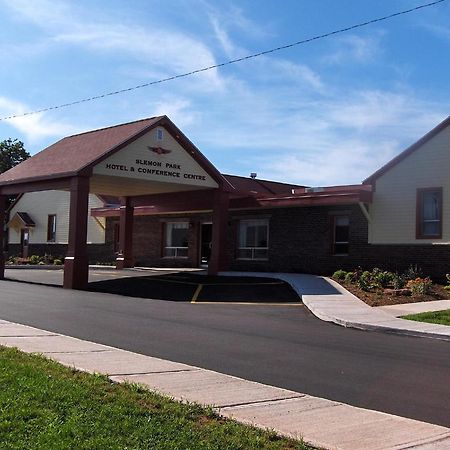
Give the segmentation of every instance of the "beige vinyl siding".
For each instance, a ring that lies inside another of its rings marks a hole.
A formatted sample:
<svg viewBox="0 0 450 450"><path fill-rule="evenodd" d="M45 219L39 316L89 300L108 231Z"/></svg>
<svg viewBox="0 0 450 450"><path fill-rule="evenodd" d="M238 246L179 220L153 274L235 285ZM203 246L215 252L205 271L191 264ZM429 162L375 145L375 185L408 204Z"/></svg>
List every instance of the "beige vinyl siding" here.
<svg viewBox="0 0 450 450"><path fill-rule="evenodd" d="M91 192L120 196L127 195L140 195L152 193L161 193L204 188L217 188L217 183L212 178L173 136L164 127L158 127L137 139L119 151L97 164L93 169L93 175L90 181ZM161 148L165 151L160 154L153 152L150 148ZM158 130L164 134L162 140L157 139ZM167 173L178 174L174 176Z"/></svg>
<svg viewBox="0 0 450 450"><path fill-rule="evenodd" d="M371 222L369 226L369 242L375 244L409 244L450 243L450 126L439 133L376 180L376 188L370 208ZM442 186L443 196L442 239L416 239L416 204L417 188L434 188Z"/></svg>
<svg viewBox="0 0 450 450"><path fill-rule="evenodd" d="M43 191L39 192L33 192L24 194L10 212L11 219L16 212L27 212L35 223L35 227L30 229L30 244L40 244L47 243L47 233L48 215L52 214L56 214L56 236L55 243L62 244L67 244L68 240L69 218L69 204L70 196L69 192L63 191ZM88 222L88 235L87 242L90 243L100 244L105 242L104 226L105 222L105 218L99 218L99 222L89 215ZM13 244L20 244L20 229L9 228L9 242ZM97 196L90 194L89 199L89 209L103 206L103 204Z"/></svg>

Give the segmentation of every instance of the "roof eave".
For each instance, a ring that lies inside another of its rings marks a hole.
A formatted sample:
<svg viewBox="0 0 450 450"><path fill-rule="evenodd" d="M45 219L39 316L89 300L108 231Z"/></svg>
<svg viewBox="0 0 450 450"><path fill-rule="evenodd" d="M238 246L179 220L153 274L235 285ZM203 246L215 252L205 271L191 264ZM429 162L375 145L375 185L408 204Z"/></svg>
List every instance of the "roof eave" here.
<svg viewBox="0 0 450 450"><path fill-rule="evenodd" d="M374 184L374 182L392 168L431 139L448 126L450 125L450 115L440 123L434 128L413 144L407 148L371 175L362 182L364 184Z"/></svg>

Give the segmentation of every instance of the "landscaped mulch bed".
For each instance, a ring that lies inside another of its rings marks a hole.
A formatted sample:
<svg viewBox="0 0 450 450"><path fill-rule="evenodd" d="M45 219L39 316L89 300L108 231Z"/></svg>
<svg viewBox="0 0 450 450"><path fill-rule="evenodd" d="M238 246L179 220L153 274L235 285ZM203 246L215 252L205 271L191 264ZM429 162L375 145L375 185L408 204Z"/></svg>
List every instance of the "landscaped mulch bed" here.
<svg viewBox="0 0 450 450"><path fill-rule="evenodd" d="M349 291L366 303L371 306L380 306L400 304L408 303L423 302L450 299L450 293L444 289L443 285L434 283L430 293L425 295L395 295L384 293L383 291L369 292L363 290L354 284L342 281L337 281Z"/></svg>

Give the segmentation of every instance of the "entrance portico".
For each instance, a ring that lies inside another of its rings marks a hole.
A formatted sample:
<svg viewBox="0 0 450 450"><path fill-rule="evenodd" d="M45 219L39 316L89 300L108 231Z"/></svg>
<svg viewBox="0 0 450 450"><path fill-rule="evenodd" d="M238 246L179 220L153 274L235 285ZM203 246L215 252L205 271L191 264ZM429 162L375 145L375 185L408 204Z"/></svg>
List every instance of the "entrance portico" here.
<svg viewBox="0 0 450 450"><path fill-rule="evenodd" d="M53 189L70 191L70 203L68 249L64 265L64 288L86 289L88 281L87 234L88 200L89 193L121 197L119 253L117 259L117 268L133 267L132 241L133 235L133 211L140 197L151 195L163 197L168 194L175 198L178 194L185 199L199 191L206 193L205 198L212 199L207 208L213 211L212 251L209 273L214 274L226 268L226 253L223 246L226 236L229 193L233 191L232 186L166 116L161 116L72 136L65 138L0 176L0 224L5 222L4 200L6 195ZM1 251L0 260L0 279L4 278L4 259ZM0 236L3 242L4 230L2 225Z"/></svg>

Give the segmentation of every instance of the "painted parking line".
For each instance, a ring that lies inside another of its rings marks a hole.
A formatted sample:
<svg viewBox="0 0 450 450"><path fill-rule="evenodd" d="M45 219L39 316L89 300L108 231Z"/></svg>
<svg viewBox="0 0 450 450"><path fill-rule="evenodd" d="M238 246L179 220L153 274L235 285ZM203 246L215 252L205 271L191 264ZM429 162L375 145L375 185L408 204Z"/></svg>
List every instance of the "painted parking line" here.
<svg viewBox="0 0 450 450"><path fill-rule="evenodd" d="M196 302L201 291L203 287L203 284L198 284L196 291L195 291L191 300L191 303L196 303Z"/></svg>

